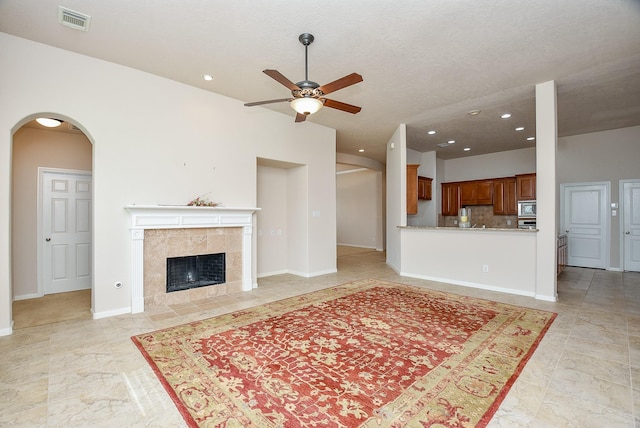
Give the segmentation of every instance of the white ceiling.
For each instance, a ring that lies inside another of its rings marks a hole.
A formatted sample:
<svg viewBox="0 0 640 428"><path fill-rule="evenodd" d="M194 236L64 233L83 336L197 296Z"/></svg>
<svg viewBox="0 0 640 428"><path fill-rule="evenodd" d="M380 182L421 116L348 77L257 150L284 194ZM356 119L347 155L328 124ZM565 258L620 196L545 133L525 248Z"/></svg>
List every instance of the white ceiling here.
<svg viewBox="0 0 640 428"><path fill-rule="evenodd" d="M386 143L401 122L408 125L408 147L421 151L435 150L445 159L534 146L526 137L535 135L535 84L555 79L558 87L559 136L640 125L640 0L327 0L323 1L173 0L137 1L125 0L0 0L0 31L6 33L124 65L247 102L289 97L289 90L261 72L266 68L276 69L295 83L304 79L304 49L297 36L307 31L316 37L309 49L309 79L322 85L353 72L361 74L365 81L331 94L329 98L363 107L356 116L326 107L306 120L337 129L337 152L366 156L385 163ZM91 16L90 31L80 32L57 23L57 7L61 5ZM251 109L269 108L291 116L291 126L306 126L294 123L294 113L285 102ZM443 149L436 145L451 139L457 142ZM498 118L504 111L513 114L508 121ZM215 80L206 83L201 76L208 72ZM479 116L468 116L468 110L481 109ZM434 137L426 134L430 128L439 131ZM525 131L515 132L515 126L525 126Z"/></svg>

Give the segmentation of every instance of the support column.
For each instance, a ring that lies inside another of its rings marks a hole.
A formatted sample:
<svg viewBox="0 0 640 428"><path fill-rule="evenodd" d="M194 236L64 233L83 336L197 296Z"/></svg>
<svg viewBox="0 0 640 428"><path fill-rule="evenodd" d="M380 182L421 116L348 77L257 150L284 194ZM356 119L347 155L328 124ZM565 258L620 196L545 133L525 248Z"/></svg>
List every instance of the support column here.
<svg viewBox="0 0 640 428"><path fill-rule="evenodd" d="M557 93L555 80L536 84L535 92L536 100L536 178L537 216L536 223L539 230L537 234L536 263L536 298L542 300L557 301L557 244L556 195L557 191L556 176L557 130Z"/></svg>
<svg viewBox="0 0 640 428"><path fill-rule="evenodd" d="M131 229L131 286L131 313L134 314L144 312L144 264L143 260L144 256L144 229Z"/></svg>
<svg viewBox="0 0 640 428"><path fill-rule="evenodd" d="M253 289L252 270L252 226L243 226L242 251L242 291L249 291Z"/></svg>

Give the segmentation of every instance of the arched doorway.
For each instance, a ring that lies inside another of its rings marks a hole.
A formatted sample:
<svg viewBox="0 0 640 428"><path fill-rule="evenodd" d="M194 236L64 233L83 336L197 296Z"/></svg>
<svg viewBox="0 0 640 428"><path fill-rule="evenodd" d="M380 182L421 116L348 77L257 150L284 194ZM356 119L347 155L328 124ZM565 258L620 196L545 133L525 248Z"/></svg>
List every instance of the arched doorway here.
<svg viewBox="0 0 640 428"><path fill-rule="evenodd" d="M63 245L55 240L47 242L58 256L56 260L42 251L44 239L42 224L51 225L51 207L62 212L73 214L69 219L55 221L54 228L67 230L69 236L75 236L78 226L75 219L85 218L83 228L91 227L92 200L90 195L93 145L85 133L70 119L58 115L46 114L25 118L13 133L12 140L11 250L13 311L14 329L80 318L91 319L91 298L92 248L90 231L88 241L80 245ZM44 191L44 187L52 188L50 179L45 187L42 175L53 171L63 173L69 171L82 172L84 182L61 180L63 174L54 178L55 191L66 189L68 195L79 189L88 191L89 199L82 201L78 198L63 197L62 193L51 194ZM64 288L53 289L43 282L45 277L49 277L48 281L66 274L73 275L84 272L86 285L69 293L57 293ZM35 121L36 116L60 119L60 125L50 129ZM43 275L43 266L54 275ZM43 205L45 193L48 198ZM84 252L78 249L84 247Z"/></svg>

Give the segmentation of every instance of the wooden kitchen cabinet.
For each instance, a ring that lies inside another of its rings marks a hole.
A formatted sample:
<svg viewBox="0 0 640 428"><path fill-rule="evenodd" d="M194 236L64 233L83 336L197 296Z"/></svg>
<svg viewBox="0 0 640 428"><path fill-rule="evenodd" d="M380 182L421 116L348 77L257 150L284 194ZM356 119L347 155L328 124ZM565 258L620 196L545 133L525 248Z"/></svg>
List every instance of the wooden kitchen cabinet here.
<svg viewBox="0 0 640 428"><path fill-rule="evenodd" d="M516 196L517 186L515 177L506 177L506 178L493 179L493 213L496 215L517 215L517 200Z"/></svg>
<svg viewBox="0 0 640 428"><path fill-rule="evenodd" d="M517 200L536 200L536 176L535 172L530 174L526 174L516 175L517 195Z"/></svg>
<svg viewBox="0 0 640 428"><path fill-rule="evenodd" d="M407 215L414 215L418 213L418 164L407 164L406 197L407 211Z"/></svg>
<svg viewBox="0 0 640 428"><path fill-rule="evenodd" d="M491 205L493 202L493 180L477 180L473 181L460 182L460 206L475 205Z"/></svg>
<svg viewBox="0 0 640 428"><path fill-rule="evenodd" d="M418 176L418 200L432 200L432 179L427 177Z"/></svg>
<svg viewBox="0 0 640 428"><path fill-rule="evenodd" d="M442 193L441 197L442 203L442 216L457 216L459 211L460 203L460 183L442 183Z"/></svg>

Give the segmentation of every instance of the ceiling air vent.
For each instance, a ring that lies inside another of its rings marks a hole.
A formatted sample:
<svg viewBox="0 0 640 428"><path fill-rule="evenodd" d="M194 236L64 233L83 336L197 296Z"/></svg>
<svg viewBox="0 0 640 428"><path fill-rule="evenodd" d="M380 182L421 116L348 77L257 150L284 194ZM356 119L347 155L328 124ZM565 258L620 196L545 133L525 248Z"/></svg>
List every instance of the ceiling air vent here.
<svg viewBox="0 0 640 428"><path fill-rule="evenodd" d="M58 22L63 25L74 29L84 31L88 31L91 18L89 15L83 14L61 6L58 6Z"/></svg>

